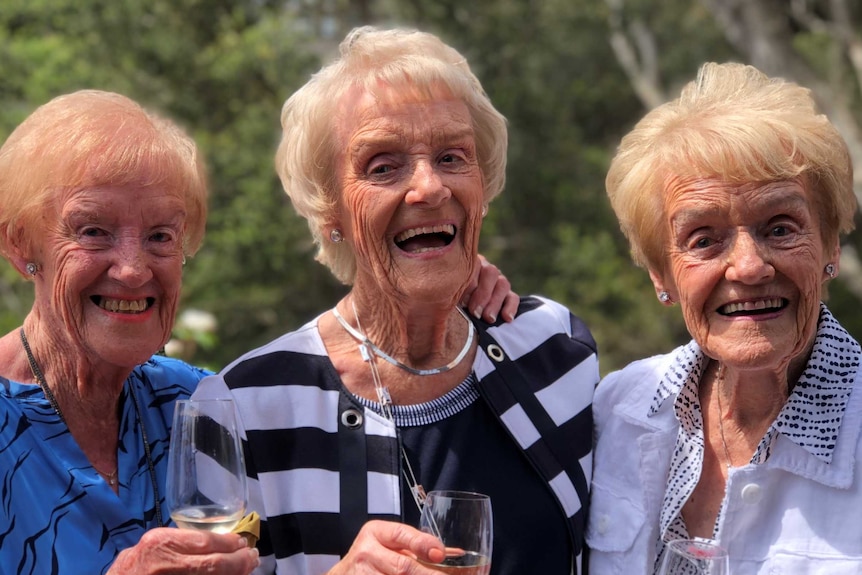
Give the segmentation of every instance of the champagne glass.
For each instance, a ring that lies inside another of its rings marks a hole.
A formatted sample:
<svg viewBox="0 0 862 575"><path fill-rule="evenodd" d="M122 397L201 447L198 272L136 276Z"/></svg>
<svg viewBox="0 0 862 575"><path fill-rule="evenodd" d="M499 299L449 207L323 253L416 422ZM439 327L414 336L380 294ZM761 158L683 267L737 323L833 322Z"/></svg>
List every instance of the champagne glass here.
<svg viewBox="0 0 862 575"><path fill-rule="evenodd" d="M729 560L727 550L714 543L700 539L681 539L667 543L659 571L659 575L729 575Z"/></svg>
<svg viewBox="0 0 862 575"><path fill-rule="evenodd" d="M230 399L177 400L175 409L169 451L166 500L172 520L181 528L205 530L220 533L230 532L243 517L247 504L246 474L234 404Z"/></svg>
<svg viewBox="0 0 862 575"><path fill-rule="evenodd" d="M432 491L427 494L420 518L420 529L439 537L446 549L446 556L442 563L427 565L443 573L466 575L488 575L490 571L493 533L491 504L489 496L477 493L458 491Z"/></svg>

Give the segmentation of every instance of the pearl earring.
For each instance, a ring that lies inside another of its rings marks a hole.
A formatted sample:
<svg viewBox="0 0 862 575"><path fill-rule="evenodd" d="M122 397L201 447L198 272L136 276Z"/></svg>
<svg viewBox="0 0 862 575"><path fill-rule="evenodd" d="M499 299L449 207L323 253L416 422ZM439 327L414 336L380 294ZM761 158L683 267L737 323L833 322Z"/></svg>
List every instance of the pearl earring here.
<svg viewBox="0 0 862 575"><path fill-rule="evenodd" d="M671 297L670 295L667 291L663 290L659 293L658 297L659 301L663 303L667 303L671 302Z"/></svg>
<svg viewBox="0 0 862 575"><path fill-rule="evenodd" d="M330 232L329 236L331 241L334 243L338 243L342 242L344 238L342 233L338 228L333 228Z"/></svg>

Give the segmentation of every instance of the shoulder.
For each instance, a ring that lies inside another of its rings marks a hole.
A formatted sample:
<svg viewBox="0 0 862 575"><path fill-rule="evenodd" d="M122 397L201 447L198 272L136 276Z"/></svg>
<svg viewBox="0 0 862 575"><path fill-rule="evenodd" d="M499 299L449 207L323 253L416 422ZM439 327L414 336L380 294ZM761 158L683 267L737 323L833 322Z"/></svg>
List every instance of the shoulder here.
<svg viewBox="0 0 862 575"><path fill-rule="evenodd" d="M518 310L513 321L509 323L500 322L490 327L489 332L493 333L495 337L499 334L502 339L516 338L520 340L534 341L538 344L556 335L564 335L588 349L593 353L598 350L594 339L586 324L563 304L542 296L531 295L521 297Z"/></svg>
<svg viewBox="0 0 862 575"><path fill-rule="evenodd" d="M194 366L179 359L156 355L134 369L131 375L132 380L146 382L153 390L159 390L173 388L181 388L190 393L195 389L199 381L213 372Z"/></svg>
<svg viewBox="0 0 862 575"><path fill-rule="evenodd" d="M318 317L294 331L289 332L270 342L248 352L229 364L215 376L231 389L239 387L265 387L290 384L295 385L318 385L322 377L328 377L332 369L326 348L320 336L318 328Z"/></svg>
<svg viewBox="0 0 862 575"><path fill-rule="evenodd" d="M635 361L621 369L610 373L601 380L596 390L594 401L594 413L597 419L617 406L626 403L645 403L652 400L656 390L658 382L667 371L678 351L659 355Z"/></svg>
<svg viewBox="0 0 862 575"><path fill-rule="evenodd" d="M281 354L313 355L317 356L326 355L326 350L319 335L318 326L319 316L294 331L286 333L275 339L261 346L247 352L228 364L220 373L226 373L245 363L258 362L264 359Z"/></svg>

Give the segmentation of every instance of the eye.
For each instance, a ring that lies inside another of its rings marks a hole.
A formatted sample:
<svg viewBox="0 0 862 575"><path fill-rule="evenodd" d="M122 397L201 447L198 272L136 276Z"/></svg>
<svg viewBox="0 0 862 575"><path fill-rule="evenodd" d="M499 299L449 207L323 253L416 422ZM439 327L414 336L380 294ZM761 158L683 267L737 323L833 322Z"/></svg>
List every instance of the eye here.
<svg viewBox="0 0 862 575"><path fill-rule="evenodd" d="M787 226L783 225L776 225L771 228L770 233L773 237L784 237L790 234L790 230Z"/></svg>
<svg viewBox="0 0 862 575"><path fill-rule="evenodd" d="M698 237L693 243L693 247L697 249L704 249L714 245L715 241L711 238L707 237Z"/></svg>
<svg viewBox="0 0 862 575"><path fill-rule="evenodd" d="M157 243L164 243L172 241L174 238L173 234L168 232L163 231L159 231L154 233L150 235L150 240Z"/></svg>
<svg viewBox="0 0 862 575"><path fill-rule="evenodd" d="M393 166L385 164L380 164L370 169L369 173L373 175L381 175L389 173L394 170Z"/></svg>
<svg viewBox="0 0 862 575"><path fill-rule="evenodd" d="M457 151L452 150L448 150L439 156L438 162L441 164L450 165L460 164L464 162L465 158L464 154Z"/></svg>
<svg viewBox="0 0 862 575"><path fill-rule="evenodd" d="M94 238L98 237L102 237L106 235L105 231L95 227L86 227L81 230L81 236Z"/></svg>

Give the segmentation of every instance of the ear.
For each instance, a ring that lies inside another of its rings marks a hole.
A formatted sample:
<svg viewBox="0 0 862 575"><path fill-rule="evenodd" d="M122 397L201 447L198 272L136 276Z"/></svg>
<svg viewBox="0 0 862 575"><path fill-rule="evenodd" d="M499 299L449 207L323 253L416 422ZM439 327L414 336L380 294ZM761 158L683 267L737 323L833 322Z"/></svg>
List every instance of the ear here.
<svg viewBox="0 0 862 575"><path fill-rule="evenodd" d="M19 228L12 229L8 226L0 226L0 232L5 238L5 244L7 251L6 256L21 276L27 279L32 279L26 272L26 264L30 259L23 251L24 242L23 237L23 230Z"/></svg>
<svg viewBox="0 0 862 575"><path fill-rule="evenodd" d="M841 249L840 242L836 241L835 245L830 258L828 259L827 263L831 263L834 267L834 277L837 277L840 269L840 259ZM833 279L827 275L826 280Z"/></svg>
<svg viewBox="0 0 862 575"><path fill-rule="evenodd" d="M657 299L658 297L661 302L659 295L663 292L667 292L671 297L671 302L676 300L675 294L671 293L669 286L660 273L654 269L650 269L649 274L655 290Z"/></svg>

